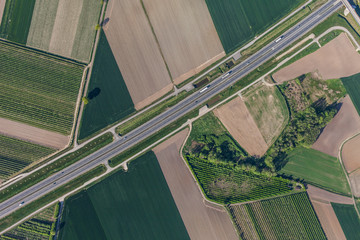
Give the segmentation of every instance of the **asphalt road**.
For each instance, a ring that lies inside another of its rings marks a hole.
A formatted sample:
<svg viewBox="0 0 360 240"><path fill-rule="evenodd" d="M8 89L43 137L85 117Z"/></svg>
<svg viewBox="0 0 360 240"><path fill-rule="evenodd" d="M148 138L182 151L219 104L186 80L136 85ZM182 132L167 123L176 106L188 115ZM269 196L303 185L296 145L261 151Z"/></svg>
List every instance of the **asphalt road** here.
<svg viewBox="0 0 360 240"><path fill-rule="evenodd" d="M342 6L342 3L335 0L330 0L329 2L313 13L281 36L281 40L277 40L272 42L242 63L233 68L230 74L225 74L212 82L210 86L205 90L196 92L168 110L139 127L120 139L115 141L94 153L46 179L5 201L0 204L0 218L5 216L52 191L61 185L65 184L103 162L108 160L145 139L192 110L206 102L209 99L230 86L265 62L295 41L301 37L312 28L318 24Z"/></svg>

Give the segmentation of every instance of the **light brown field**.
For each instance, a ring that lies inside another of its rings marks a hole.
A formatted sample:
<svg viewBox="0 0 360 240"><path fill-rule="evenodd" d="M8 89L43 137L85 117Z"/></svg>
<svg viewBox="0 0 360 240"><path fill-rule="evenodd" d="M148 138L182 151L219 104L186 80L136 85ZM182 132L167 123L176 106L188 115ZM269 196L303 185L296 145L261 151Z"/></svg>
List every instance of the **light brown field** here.
<svg viewBox="0 0 360 240"><path fill-rule="evenodd" d="M131 96L136 109L140 109L139 105L143 106L153 102L154 99L160 97L159 91L163 95L167 90L172 88L172 83L151 28L141 4L139 0L119 0L115 1L109 1L106 17L109 21L104 29L107 38Z"/></svg>
<svg viewBox="0 0 360 240"><path fill-rule="evenodd" d="M342 159L344 163L346 169L349 173L359 168L360 168L360 135L358 135L344 144L342 150Z"/></svg>
<svg viewBox="0 0 360 240"><path fill-rule="evenodd" d="M343 141L352 136L356 133L360 131L360 119L358 114L349 96L346 96L342 101L342 105L339 111L332 120L325 128L317 140L313 145L312 148L335 157L338 157L339 149Z"/></svg>
<svg viewBox="0 0 360 240"><path fill-rule="evenodd" d="M329 192L325 190L315 187L311 185L308 185L307 193L308 192L310 199L310 200L315 201L326 203L331 203L329 202L344 204L353 204L353 202L352 198Z"/></svg>
<svg viewBox="0 0 360 240"><path fill-rule="evenodd" d="M219 38L206 4L204 0L143 0L145 8L158 40L166 62L169 68L175 84L178 84L195 74L198 73L205 68L226 55Z"/></svg>
<svg viewBox="0 0 360 240"><path fill-rule="evenodd" d="M69 141L69 137L55 132L53 132L38 128L25 124L17 122L2 118L0 118L0 134L11 137L26 141L32 142L36 144L56 149L62 149L67 145Z"/></svg>
<svg viewBox="0 0 360 240"><path fill-rule="evenodd" d="M335 79L350 76L360 72L360 56L357 52L345 33L343 33L315 52L299 60L280 70L273 75L274 80L279 83L293 79L303 74L317 71L322 79Z"/></svg>
<svg viewBox="0 0 360 240"><path fill-rule="evenodd" d="M156 155L166 180L181 216L189 235L191 239L203 240L234 239L239 239L228 214L223 207L215 206L211 206L205 203L197 184L187 166L179 154L180 148L186 137L188 130L184 130L172 137L153 149Z"/></svg>
<svg viewBox="0 0 360 240"><path fill-rule="evenodd" d="M53 53L58 54L62 56L70 56L72 51L72 47L75 39L76 31L77 27L68 27L71 26L78 26L79 19L82 9L83 1L59 0L58 8L52 33L49 47L49 51ZM71 8L68 7L71 6Z"/></svg>
<svg viewBox="0 0 360 240"><path fill-rule="evenodd" d="M3 14L5 6L6 0L0 0L0 25L1 23Z"/></svg>
<svg viewBox="0 0 360 240"><path fill-rule="evenodd" d="M213 111L214 113L220 120L236 141L251 155L261 156L267 151L268 147L252 116L250 114L244 102L238 97Z"/></svg>
<svg viewBox="0 0 360 240"><path fill-rule="evenodd" d="M360 168L349 175L351 187L353 193L356 197L360 197Z"/></svg>
<svg viewBox="0 0 360 240"><path fill-rule="evenodd" d="M327 238L330 240L346 240L346 238L340 224L332 207L331 204L327 203L323 203L315 201L312 201L313 206L316 213L320 221L322 227L325 233Z"/></svg>

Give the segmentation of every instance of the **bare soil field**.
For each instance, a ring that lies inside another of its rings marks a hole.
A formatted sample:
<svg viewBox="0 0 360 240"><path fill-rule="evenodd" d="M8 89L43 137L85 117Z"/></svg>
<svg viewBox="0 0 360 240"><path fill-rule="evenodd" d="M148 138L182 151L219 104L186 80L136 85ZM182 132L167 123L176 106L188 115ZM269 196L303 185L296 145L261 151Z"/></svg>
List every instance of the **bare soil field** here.
<svg viewBox="0 0 360 240"><path fill-rule="evenodd" d="M6 0L0 0L0 25L1 23L3 14L5 6Z"/></svg>
<svg viewBox="0 0 360 240"><path fill-rule="evenodd" d="M313 145L312 148L335 157L338 157L339 149L343 141L352 136L360 131L360 119L358 114L348 94L342 101L342 105L339 111L328 125L326 126L317 140Z"/></svg>
<svg viewBox="0 0 360 240"><path fill-rule="evenodd" d="M282 131L286 125L289 119L289 115L286 103L284 98L276 87L267 86L262 83L259 84L242 95L247 108L251 114L267 144L269 147L275 141Z"/></svg>
<svg viewBox="0 0 360 240"><path fill-rule="evenodd" d="M307 191L309 195L311 201L316 201L326 203L331 203L329 202L344 204L353 204L353 202L352 198L329 192L325 190L315 187L311 185L308 185L308 187Z"/></svg>
<svg viewBox="0 0 360 240"><path fill-rule="evenodd" d="M225 53L212 20L206 4L204 0L143 0L144 5L160 45L163 54L170 71L175 84L178 84L225 56Z"/></svg>
<svg viewBox="0 0 360 240"><path fill-rule="evenodd" d="M342 159L344 163L346 169L349 173L359 168L360 168L360 157L359 159L360 153L360 135L358 135L344 144L342 150Z"/></svg>
<svg viewBox="0 0 360 240"><path fill-rule="evenodd" d="M179 154L180 149L188 133L188 130L184 130L172 137L153 149L156 155L166 180L181 216L189 235L191 239L203 240L234 239L239 239L239 238L228 214L224 208L215 205L205 204L199 188L186 164Z"/></svg>
<svg viewBox="0 0 360 240"><path fill-rule="evenodd" d="M95 29L100 14L101 4L99 0L79 0L75 1L67 0L54 0L50 1L46 0L36 0L27 41L27 45L36 48L66 57L71 58L85 62L89 61L96 32Z"/></svg>
<svg viewBox="0 0 360 240"><path fill-rule="evenodd" d="M360 197L360 169L359 169L355 171L349 175L351 186L353 193L356 197Z"/></svg>
<svg viewBox="0 0 360 240"><path fill-rule="evenodd" d="M274 80L279 83L296 78L303 74L317 71L322 79L336 79L353 75L360 72L360 54L357 53L351 42L344 32L333 40L315 52L306 56L273 74Z"/></svg>
<svg viewBox="0 0 360 240"><path fill-rule="evenodd" d="M16 138L22 140L32 142L44 146L56 149L62 149L67 145L69 141L69 137L55 132L53 132L38 128L25 124L17 122L2 118L0 118L0 134L10 137Z"/></svg>
<svg viewBox="0 0 360 240"><path fill-rule="evenodd" d="M251 155L261 156L267 151L268 147L265 141L254 120L247 108L244 102L238 97L213 111L214 113L220 120L236 141Z"/></svg>
<svg viewBox="0 0 360 240"><path fill-rule="evenodd" d="M139 0L119 0L115 1L110 1L105 16L109 21L104 29L107 38L115 58L126 84L136 108L139 109L143 106L149 104L161 95L165 94L167 90L172 88L172 83L164 61L142 6Z"/></svg>
<svg viewBox="0 0 360 240"><path fill-rule="evenodd" d="M327 238L330 240L346 240L346 238L340 224L332 207L331 204L327 203L323 203L315 201L312 201L313 206L316 213L320 221L322 227L325 233Z"/></svg>

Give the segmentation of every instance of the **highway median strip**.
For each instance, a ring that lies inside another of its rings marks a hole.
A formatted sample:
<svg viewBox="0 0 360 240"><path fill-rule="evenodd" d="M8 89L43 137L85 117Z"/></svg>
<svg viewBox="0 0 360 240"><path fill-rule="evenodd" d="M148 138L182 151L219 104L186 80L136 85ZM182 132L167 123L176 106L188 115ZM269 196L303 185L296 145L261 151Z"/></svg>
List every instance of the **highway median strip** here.
<svg viewBox="0 0 360 240"><path fill-rule="evenodd" d="M87 144L78 150L71 153L63 157L43 168L35 172L4 189L0 191L0 203L10 198L24 190L32 186L55 173L69 166L103 147L113 141L113 136L110 132L103 135Z"/></svg>

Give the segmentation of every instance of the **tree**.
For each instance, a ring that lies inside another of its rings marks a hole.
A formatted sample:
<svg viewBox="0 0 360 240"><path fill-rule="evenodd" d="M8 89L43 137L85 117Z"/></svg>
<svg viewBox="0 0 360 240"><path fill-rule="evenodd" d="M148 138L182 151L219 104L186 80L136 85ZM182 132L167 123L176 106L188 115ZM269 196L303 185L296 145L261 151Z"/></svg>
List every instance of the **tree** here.
<svg viewBox="0 0 360 240"><path fill-rule="evenodd" d="M95 26L95 30L99 30L100 29L100 25L98 24Z"/></svg>
<svg viewBox="0 0 360 240"><path fill-rule="evenodd" d="M89 99L87 97L83 97L82 100L85 105L89 103Z"/></svg>

